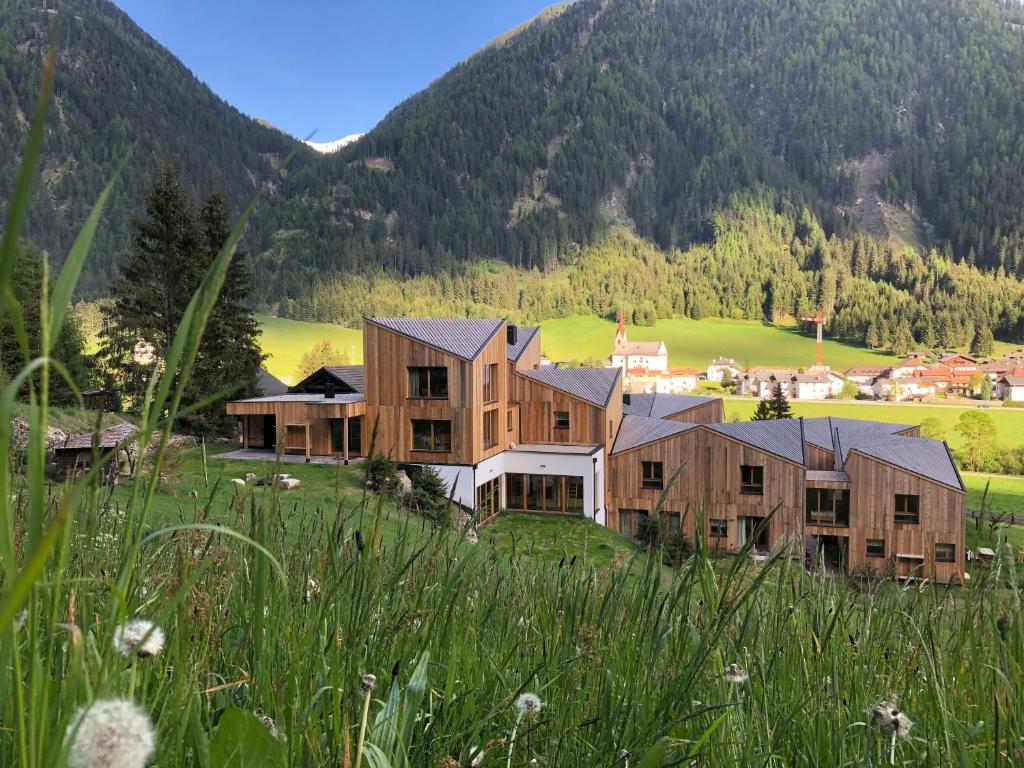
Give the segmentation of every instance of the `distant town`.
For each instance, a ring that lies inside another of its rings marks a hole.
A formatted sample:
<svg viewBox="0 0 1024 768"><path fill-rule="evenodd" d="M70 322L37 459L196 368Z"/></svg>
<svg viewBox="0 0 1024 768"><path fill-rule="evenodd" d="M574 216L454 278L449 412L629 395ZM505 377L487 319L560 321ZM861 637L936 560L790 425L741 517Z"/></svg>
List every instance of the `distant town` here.
<svg viewBox="0 0 1024 768"><path fill-rule="evenodd" d="M982 358L959 353L939 354L916 352L888 365L858 365L843 371L834 371L823 361L821 327L819 321L816 362L804 368L768 367L760 366L749 370L732 358L720 357L711 361L705 369L669 367L667 345L662 341L628 341L624 316L620 312L613 353L606 360L605 367L622 369L625 392L678 394L695 392L714 384L726 393L755 398L769 398L779 387L787 398L798 400L858 399L897 402L939 399L971 399L1024 402L1024 347L997 358Z"/></svg>

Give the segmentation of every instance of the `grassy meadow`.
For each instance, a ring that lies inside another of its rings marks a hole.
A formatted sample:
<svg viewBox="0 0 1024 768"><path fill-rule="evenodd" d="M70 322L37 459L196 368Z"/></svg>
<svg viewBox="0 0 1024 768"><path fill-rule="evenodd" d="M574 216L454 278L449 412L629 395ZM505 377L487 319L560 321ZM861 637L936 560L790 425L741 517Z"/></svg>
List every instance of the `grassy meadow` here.
<svg viewBox="0 0 1024 768"><path fill-rule="evenodd" d="M261 346L264 352L270 356L264 364L266 369L286 383L293 384L298 380L296 376L302 356L316 344L325 339L329 340L335 348L347 355L351 364L362 363L362 332L335 325L291 320L258 313L257 317L262 327Z"/></svg>

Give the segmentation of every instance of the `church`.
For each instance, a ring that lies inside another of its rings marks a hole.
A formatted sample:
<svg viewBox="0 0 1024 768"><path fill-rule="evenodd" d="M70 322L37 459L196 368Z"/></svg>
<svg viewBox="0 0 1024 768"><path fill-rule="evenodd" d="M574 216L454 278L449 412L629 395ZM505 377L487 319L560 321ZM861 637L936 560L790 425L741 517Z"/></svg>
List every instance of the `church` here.
<svg viewBox="0 0 1024 768"><path fill-rule="evenodd" d="M620 309L615 340L614 350L609 359L608 367L621 367L628 383L630 372L635 370L650 373L660 373L668 371L668 357L667 348L663 341L643 342L628 342L624 314Z"/></svg>

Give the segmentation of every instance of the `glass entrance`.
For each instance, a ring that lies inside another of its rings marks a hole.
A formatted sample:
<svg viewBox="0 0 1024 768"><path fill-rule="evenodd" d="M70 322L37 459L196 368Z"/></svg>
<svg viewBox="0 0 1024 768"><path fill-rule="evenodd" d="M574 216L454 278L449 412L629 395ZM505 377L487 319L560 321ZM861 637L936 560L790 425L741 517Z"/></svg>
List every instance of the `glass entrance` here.
<svg viewBox="0 0 1024 768"><path fill-rule="evenodd" d="M505 474L506 490L506 509L518 511L545 512L583 514L583 478L574 476L520 474Z"/></svg>

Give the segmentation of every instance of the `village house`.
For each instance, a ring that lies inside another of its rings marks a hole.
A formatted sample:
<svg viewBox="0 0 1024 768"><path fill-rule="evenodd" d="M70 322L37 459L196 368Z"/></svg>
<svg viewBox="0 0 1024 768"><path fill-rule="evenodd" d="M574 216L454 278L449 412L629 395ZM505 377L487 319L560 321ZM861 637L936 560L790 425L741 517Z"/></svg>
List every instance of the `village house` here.
<svg viewBox="0 0 1024 768"><path fill-rule="evenodd" d="M708 381L715 382L721 382L728 377L737 382L744 370L732 358L717 358L710 363L706 371L706 377Z"/></svg>
<svg viewBox="0 0 1024 768"><path fill-rule="evenodd" d="M886 375L891 367L882 365L883 366L856 366L845 371L844 375L847 380L853 382L857 385L859 393L869 397L874 396L873 384L877 379Z"/></svg>
<svg viewBox="0 0 1024 768"><path fill-rule="evenodd" d="M871 386L871 392L876 399L900 402L911 400L921 400L927 397L934 397L938 387L946 385L932 377L922 376L914 376L894 377L884 376L876 379Z"/></svg>
<svg viewBox="0 0 1024 768"><path fill-rule="evenodd" d="M632 392L657 392L669 394L680 394L695 391L699 373L696 369L680 368L675 369L671 368L665 371L651 371L641 368L635 368L628 370L626 379L628 383L623 389Z"/></svg>
<svg viewBox="0 0 1024 768"><path fill-rule="evenodd" d="M635 538L658 515L668 528L694 537L698 509L703 509L704 537L718 550L736 552L755 535L757 548L787 547L793 557L840 569L951 581L959 580L964 559L964 489L945 443L917 438L915 427L846 420L810 419L723 424L722 399L681 394L624 392L622 368L562 368L541 365L539 329L513 326L502 320L366 318L363 329L365 366L324 367L285 393L234 401L226 407L241 419L244 456L294 454L294 460L349 461L378 451L404 466L433 466L456 502L485 521L501 510L587 517Z"/></svg>
<svg viewBox="0 0 1024 768"><path fill-rule="evenodd" d="M1003 400L1013 402L1024 402L1024 365L1014 369L1000 378L997 385L996 392L997 397Z"/></svg>

